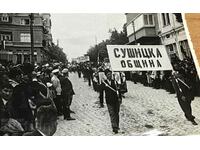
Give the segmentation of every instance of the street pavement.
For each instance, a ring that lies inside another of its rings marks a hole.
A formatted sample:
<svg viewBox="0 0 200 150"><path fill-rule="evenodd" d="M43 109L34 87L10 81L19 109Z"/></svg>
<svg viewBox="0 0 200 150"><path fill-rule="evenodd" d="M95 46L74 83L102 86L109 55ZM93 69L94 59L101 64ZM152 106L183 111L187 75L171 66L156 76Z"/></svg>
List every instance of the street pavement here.
<svg viewBox="0 0 200 150"><path fill-rule="evenodd" d="M135 85L132 81L127 81L128 93L126 93L121 106L120 115L120 131L117 135L122 136L126 136L157 135L169 136L192 135L200 135L200 98L196 97L192 103L193 115L196 116L196 120L199 125L195 126L190 122L186 120L182 111L179 105L175 94L170 94L162 89L154 89L150 87L146 87L139 83ZM77 74L73 73L69 77L73 85L75 93L72 104L71 109L76 113L71 115L77 120L71 121L63 120L63 117L59 117L58 122L58 127L55 136L109 136L116 135L112 133L112 130L109 116L106 103L104 108L99 108L98 93L93 90L92 87L93 86L89 87L87 82L84 82L83 78L79 79Z"/></svg>

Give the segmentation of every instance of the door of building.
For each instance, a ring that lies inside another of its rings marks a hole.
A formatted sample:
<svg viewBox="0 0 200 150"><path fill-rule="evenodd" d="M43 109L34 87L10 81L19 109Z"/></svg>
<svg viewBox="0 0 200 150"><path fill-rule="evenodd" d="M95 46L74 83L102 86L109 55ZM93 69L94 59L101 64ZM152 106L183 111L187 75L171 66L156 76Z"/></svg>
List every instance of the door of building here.
<svg viewBox="0 0 200 150"><path fill-rule="evenodd" d="M24 63L29 63L30 61L30 55L26 54L24 56Z"/></svg>
<svg viewBox="0 0 200 150"><path fill-rule="evenodd" d="M17 64L21 64L22 62L22 54L17 54Z"/></svg>

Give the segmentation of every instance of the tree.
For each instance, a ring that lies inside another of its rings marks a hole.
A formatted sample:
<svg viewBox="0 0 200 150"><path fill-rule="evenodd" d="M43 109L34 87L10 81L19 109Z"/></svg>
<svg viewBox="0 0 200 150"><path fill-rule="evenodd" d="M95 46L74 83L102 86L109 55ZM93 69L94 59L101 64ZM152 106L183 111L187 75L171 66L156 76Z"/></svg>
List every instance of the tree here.
<svg viewBox="0 0 200 150"><path fill-rule="evenodd" d="M98 60L98 56L101 63L104 59L104 58L108 58L108 55L106 45L110 45L108 44L115 45L123 45L127 43L128 43L128 41L126 29L126 24L124 24L123 29L121 32L119 32L114 28L115 29L111 29L109 30L110 36L110 38L105 40L104 40L96 45L95 46L91 46L88 51L87 54L89 55L90 59L90 61L95 62L97 62Z"/></svg>
<svg viewBox="0 0 200 150"><path fill-rule="evenodd" d="M60 61L64 63L68 62L67 61L67 58L65 52L64 54L63 49L53 43L51 44L53 45L49 46L49 54L51 59L56 59L54 60Z"/></svg>

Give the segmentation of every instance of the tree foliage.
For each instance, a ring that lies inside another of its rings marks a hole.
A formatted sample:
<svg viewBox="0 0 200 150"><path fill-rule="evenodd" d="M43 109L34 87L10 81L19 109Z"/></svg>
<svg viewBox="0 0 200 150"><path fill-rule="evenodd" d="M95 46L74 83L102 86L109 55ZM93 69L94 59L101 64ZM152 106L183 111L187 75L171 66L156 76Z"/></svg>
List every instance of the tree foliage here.
<svg viewBox="0 0 200 150"><path fill-rule="evenodd" d="M109 31L110 35L109 39L104 40L96 45L90 47L87 53L89 55L90 59L90 61L95 62L97 62L98 60L98 56L101 63L104 59L104 58L108 58L108 55L106 45L123 45L129 42L128 41L126 30L126 26L124 23L123 30L120 32L119 32L114 28L115 29L110 29Z"/></svg>
<svg viewBox="0 0 200 150"><path fill-rule="evenodd" d="M49 48L49 54L51 59L54 59L58 61L65 62L63 63L67 62L67 58L65 53L64 53L62 48L60 48L57 44L56 46L53 42L52 44Z"/></svg>

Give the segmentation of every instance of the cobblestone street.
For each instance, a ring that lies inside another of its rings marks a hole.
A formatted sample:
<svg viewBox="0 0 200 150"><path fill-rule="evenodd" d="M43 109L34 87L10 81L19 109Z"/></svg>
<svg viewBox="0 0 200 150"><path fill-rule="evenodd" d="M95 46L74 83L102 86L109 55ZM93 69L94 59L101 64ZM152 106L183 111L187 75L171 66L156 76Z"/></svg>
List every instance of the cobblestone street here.
<svg viewBox="0 0 200 150"><path fill-rule="evenodd" d="M120 131L118 135L142 135L147 132L153 130L160 131L164 135L200 135L200 125L195 126L190 122L185 119L182 111L174 94L170 94L165 91L161 89L157 90L149 87L145 87L141 84L135 84L130 81L127 82L128 88L128 92L123 100L121 107L120 114ZM90 87L89 87L87 82L84 82L83 78L79 79L77 74L72 73L70 76L70 80L72 81L75 93L72 104L71 109L76 112L71 116L77 119L74 121L69 121L63 120L63 117L60 117L58 121L58 128L55 134L57 136L99 136L109 136L113 135L110 123L110 120L106 105L104 108L99 108L98 101L98 94ZM196 98L192 103L193 113L196 118L197 123L200 124L200 118L199 120L200 112L200 98Z"/></svg>

